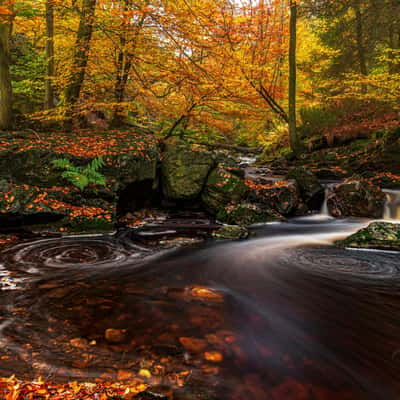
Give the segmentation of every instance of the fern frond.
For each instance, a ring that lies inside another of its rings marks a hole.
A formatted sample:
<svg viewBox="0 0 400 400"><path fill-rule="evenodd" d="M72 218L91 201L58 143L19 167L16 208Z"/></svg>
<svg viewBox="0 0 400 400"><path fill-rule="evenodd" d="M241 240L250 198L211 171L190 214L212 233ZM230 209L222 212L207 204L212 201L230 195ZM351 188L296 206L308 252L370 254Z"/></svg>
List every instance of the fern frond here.
<svg viewBox="0 0 400 400"><path fill-rule="evenodd" d="M62 169L67 169L71 168L72 165L69 159L64 158L62 159L57 159L52 161L52 165L57 168Z"/></svg>

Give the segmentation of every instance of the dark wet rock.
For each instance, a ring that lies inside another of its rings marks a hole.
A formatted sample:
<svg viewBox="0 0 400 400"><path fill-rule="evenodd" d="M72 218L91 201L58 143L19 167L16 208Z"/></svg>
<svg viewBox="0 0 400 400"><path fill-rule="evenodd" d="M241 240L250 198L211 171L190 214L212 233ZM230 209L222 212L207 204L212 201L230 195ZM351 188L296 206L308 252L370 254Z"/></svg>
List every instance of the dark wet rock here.
<svg viewBox="0 0 400 400"><path fill-rule="evenodd" d="M219 166L211 172L209 176L205 187L202 194L202 200L208 210L215 214L217 214L229 203L235 204L240 202L244 198L247 193L248 189L243 180L236 175Z"/></svg>
<svg viewBox="0 0 400 400"><path fill-rule="evenodd" d="M305 204L312 210L319 210L321 207L324 200L325 192L323 186L319 182L316 176L311 172L303 168L299 167L293 169L288 173L287 178L295 180Z"/></svg>
<svg viewBox="0 0 400 400"><path fill-rule="evenodd" d="M212 236L217 239L226 240L237 240L244 239L248 238L249 234L249 231L244 227L236 225L225 225L227 226L223 226L214 232L213 232Z"/></svg>
<svg viewBox="0 0 400 400"><path fill-rule="evenodd" d="M357 248L376 249L400 251L400 224L389 223L385 222L375 222L370 224L367 228L362 229L344 240L338 241L335 244L341 247Z"/></svg>
<svg viewBox="0 0 400 400"><path fill-rule="evenodd" d="M359 217L380 218L383 214L385 199L385 195L380 188L369 181L365 179L356 177L348 179L342 183L337 185L330 189L327 199L327 204L330 214L335 217Z"/></svg>
<svg viewBox="0 0 400 400"><path fill-rule="evenodd" d="M249 182L250 192L248 197L248 201L251 202L262 205L262 206L276 211L283 216L287 216L296 215L300 205L302 203L298 187L296 184L284 181L261 185L255 185Z"/></svg>
<svg viewBox="0 0 400 400"><path fill-rule="evenodd" d="M192 200L199 196L206 181L208 175L214 164L213 154L205 148L201 146L191 146L183 142L175 141L171 141L166 144L165 151L163 158L161 174L162 174L162 184L163 192L166 198L172 200Z"/></svg>
<svg viewBox="0 0 400 400"><path fill-rule="evenodd" d="M315 175L317 178L322 180L337 181L341 180L346 176L347 172L340 168L319 168L315 171Z"/></svg>
<svg viewBox="0 0 400 400"><path fill-rule="evenodd" d="M220 210L217 215L217 219L223 222L230 224L244 226L248 226L259 223L264 223L273 221L282 220L282 216L275 211L271 209L254 204L243 202L238 204L231 204Z"/></svg>
<svg viewBox="0 0 400 400"><path fill-rule="evenodd" d="M108 343L117 344L123 343L126 339L127 338L126 331L125 329L116 329L110 328L105 331L105 332L104 336Z"/></svg>

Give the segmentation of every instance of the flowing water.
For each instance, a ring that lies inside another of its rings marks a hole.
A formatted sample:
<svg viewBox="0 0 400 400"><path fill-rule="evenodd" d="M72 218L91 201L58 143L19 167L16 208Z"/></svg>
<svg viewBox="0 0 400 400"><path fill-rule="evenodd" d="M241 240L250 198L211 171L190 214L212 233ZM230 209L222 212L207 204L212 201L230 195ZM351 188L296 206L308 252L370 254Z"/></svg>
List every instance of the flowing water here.
<svg viewBox="0 0 400 400"><path fill-rule="evenodd" d="M167 253L155 253L148 248L109 237L83 237L42 240L18 245L5 251L0 257L3 286L0 295L0 374L31 378L39 376L57 382L73 380L120 379L142 370L142 376L152 384L172 385L184 392L205 391L202 399L263 400L399 399L400 392L400 263L398 254L337 249L331 243L366 225L365 221L320 220L303 218L286 223L273 224L258 228L253 239L241 242L204 244ZM113 343L103 338L108 328L119 329L123 337Z"/></svg>
<svg viewBox="0 0 400 400"><path fill-rule="evenodd" d="M389 219L400 220L400 190L387 189L383 191L386 193L387 201L385 206L384 217L385 219Z"/></svg>

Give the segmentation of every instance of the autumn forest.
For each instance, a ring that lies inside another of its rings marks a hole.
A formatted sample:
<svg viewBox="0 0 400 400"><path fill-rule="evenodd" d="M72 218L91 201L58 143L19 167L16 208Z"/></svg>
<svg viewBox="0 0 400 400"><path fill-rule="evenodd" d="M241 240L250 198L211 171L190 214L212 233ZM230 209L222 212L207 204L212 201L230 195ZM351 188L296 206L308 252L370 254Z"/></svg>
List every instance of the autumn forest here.
<svg viewBox="0 0 400 400"><path fill-rule="evenodd" d="M400 395L400 273L400 0L0 0L0 400L397 400Z"/></svg>

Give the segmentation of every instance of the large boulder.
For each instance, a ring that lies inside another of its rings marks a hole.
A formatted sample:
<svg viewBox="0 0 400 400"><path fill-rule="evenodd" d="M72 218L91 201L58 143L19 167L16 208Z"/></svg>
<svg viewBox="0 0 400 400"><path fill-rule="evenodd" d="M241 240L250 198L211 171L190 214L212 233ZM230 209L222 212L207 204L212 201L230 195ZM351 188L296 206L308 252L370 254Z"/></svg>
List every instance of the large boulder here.
<svg viewBox="0 0 400 400"><path fill-rule="evenodd" d="M242 178L220 166L217 166L210 174L208 178L204 189L202 193L202 200L208 210L213 213L216 214L228 204L234 204L238 203L246 196L248 189Z"/></svg>
<svg viewBox="0 0 400 400"><path fill-rule="evenodd" d="M323 204L325 193L323 186L319 183L318 178L311 172L303 168L300 167L292 169L288 174L286 178L295 180L305 204L312 210L319 210Z"/></svg>
<svg viewBox="0 0 400 400"><path fill-rule="evenodd" d="M199 196L207 179L208 174L214 165L214 161L213 154L201 146L191 146L183 142L175 141L171 141L166 144L165 151L163 158L162 169L162 186L165 197L170 200L193 200Z"/></svg>
<svg viewBox="0 0 400 400"><path fill-rule="evenodd" d="M367 228L362 229L344 240L338 241L335 244L341 247L357 248L376 249L391 250L400 251L400 224L389 223L385 222L375 222L370 224Z"/></svg>
<svg viewBox="0 0 400 400"><path fill-rule="evenodd" d="M249 226L254 224L270 222L275 221L282 220L282 216L281 216L275 211L271 209L261 206L257 204L253 204L245 202L242 202L238 204L230 204L226 206L218 212L217 217L218 220L232 225Z"/></svg>
<svg viewBox="0 0 400 400"><path fill-rule="evenodd" d="M296 184L285 181L276 182L269 184L258 184L252 181L247 181L247 184L250 190L248 198L249 201L259 204L270 209L276 210L280 214L284 216L289 216L296 215L301 204L300 194Z"/></svg>
<svg viewBox="0 0 400 400"><path fill-rule="evenodd" d="M327 206L330 214L335 217L356 217L381 218L383 215L385 200L386 196L378 186L376 186L366 179L355 177L346 180L342 183L334 186L330 190L327 197Z"/></svg>

